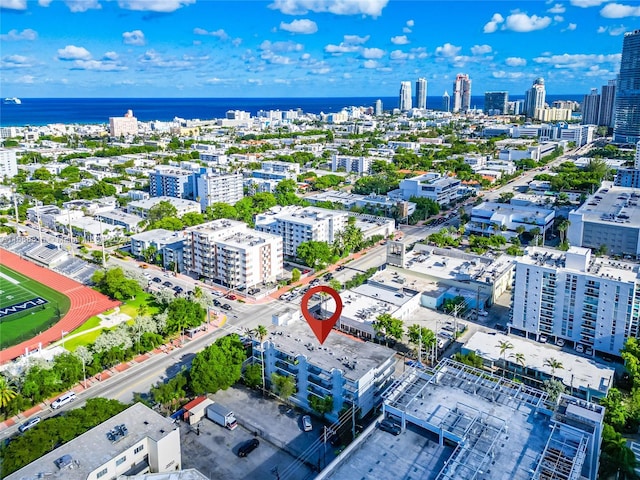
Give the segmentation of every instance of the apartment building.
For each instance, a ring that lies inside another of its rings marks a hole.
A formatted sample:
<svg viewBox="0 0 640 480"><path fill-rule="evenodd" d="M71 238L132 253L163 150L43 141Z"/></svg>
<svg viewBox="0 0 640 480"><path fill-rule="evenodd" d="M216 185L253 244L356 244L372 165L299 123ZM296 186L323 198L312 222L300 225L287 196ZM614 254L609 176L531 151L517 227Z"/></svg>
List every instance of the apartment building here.
<svg viewBox="0 0 640 480"><path fill-rule="evenodd" d="M311 241L323 241L331 244L339 231L343 230L347 226L348 213L344 211L337 211L315 207L307 207L290 206L286 207L275 207L264 213L257 215L255 221L256 230L280 236L283 241L283 252L286 257L296 257L298 247L301 243Z"/></svg>
<svg viewBox="0 0 640 480"><path fill-rule="evenodd" d="M525 333L529 338L539 339L544 336L551 340L562 339L589 354L599 352L618 355L628 338L639 336L640 285L639 266L635 264L592 257L589 249L573 246L566 252L530 246L523 257L516 257L512 304L512 321L509 327Z"/></svg>
<svg viewBox="0 0 640 480"><path fill-rule="evenodd" d="M164 201L172 204L177 210L176 215L180 217L185 214L190 212L199 213L202 211L200 203L194 201L165 196L154 197L144 200L134 201L127 204L127 213L133 214L143 218L147 218L150 209L159 203Z"/></svg>
<svg viewBox="0 0 640 480"><path fill-rule="evenodd" d="M6 480L17 480L45 478L55 480L111 480L149 473L176 472L181 470L181 444L179 427L169 418L164 417L141 403L137 403L76 438L62 445L19 470L8 476Z"/></svg>
<svg viewBox="0 0 640 480"><path fill-rule="evenodd" d="M252 230L243 222L221 219L186 229L182 234L184 239L184 267L187 272L196 274L215 283L234 288L242 286L249 288L262 283L274 282L283 275L283 257L282 238L273 234Z"/></svg>
<svg viewBox="0 0 640 480"><path fill-rule="evenodd" d="M590 248L599 248L604 244L609 254L640 256L640 189L614 186L611 182L603 182L599 190L591 196L577 209L570 212L568 217L570 224L567 234L568 241L572 245Z"/></svg>
<svg viewBox="0 0 640 480"><path fill-rule="evenodd" d="M532 206L515 205L493 202L484 202L473 207L471 213L471 218L467 228L471 233L492 234L503 234L507 233L511 236L517 235L517 231L519 227L524 227L525 231L530 231L538 227L541 235L552 228L555 216L555 210Z"/></svg>
<svg viewBox="0 0 640 480"><path fill-rule="evenodd" d="M16 150L6 149L0 149L0 179L11 178L15 176L18 172L16 154Z"/></svg>
<svg viewBox="0 0 640 480"><path fill-rule="evenodd" d="M265 378L270 379L273 373L285 376L293 376L296 380L296 393L289 399L295 404L311 412L310 401L313 396L323 399L329 396L333 398L333 409L325 416L335 422L342 410L355 405L358 416L364 416L382 403L382 393L391 382L395 367L394 351L386 347L370 342L363 342L344 335L334 333L328 336L324 343L320 345L311 330L305 323L295 322L284 329L271 331L268 337L261 343L255 339L253 346L253 362L260 363L264 357Z"/></svg>
<svg viewBox="0 0 640 480"><path fill-rule="evenodd" d="M436 172L430 172L425 174L402 180L399 187L401 199L409 200L413 197L429 198L441 205L447 205L458 199L460 195L459 190L462 182L456 178L446 177Z"/></svg>
<svg viewBox="0 0 640 480"><path fill-rule="evenodd" d="M234 204L244 197L243 186L243 179L242 174L238 173L228 173L230 174L207 172L197 175L195 182L196 194L204 211L207 207L215 203L222 202L230 204Z"/></svg>
<svg viewBox="0 0 640 480"><path fill-rule="evenodd" d="M109 117L110 137L114 138L118 138L122 136L137 135L138 133L138 122L136 117L134 117L132 110L128 110L126 114L122 117Z"/></svg>
<svg viewBox="0 0 640 480"><path fill-rule="evenodd" d="M193 172L188 170L167 166L157 166L154 172L149 174L149 192L152 197L166 196L178 198L194 199L195 189Z"/></svg>
<svg viewBox="0 0 640 480"><path fill-rule="evenodd" d="M344 171L348 173L356 173L360 175L371 173L372 158L370 157L359 156L361 157L342 155L332 155L332 172L340 171Z"/></svg>
<svg viewBox="0 0 640 480"><path fill-rule="evenodd" d="M182 272L183 268L184 237L180 232L176 232L163 229L154 229L131 236L130 246L132 255L142 259L150 247L154 247L157 253L161 255L162 259L163 267L173 271Z"/></svg>

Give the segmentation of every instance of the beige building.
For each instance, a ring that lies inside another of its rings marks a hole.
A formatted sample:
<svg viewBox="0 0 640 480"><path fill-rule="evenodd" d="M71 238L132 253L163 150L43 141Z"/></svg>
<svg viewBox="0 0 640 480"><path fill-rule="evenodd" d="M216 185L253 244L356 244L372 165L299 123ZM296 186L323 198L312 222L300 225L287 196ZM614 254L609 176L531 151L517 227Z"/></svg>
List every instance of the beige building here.
<svg viewBox="0 0 640 480"><path fill-rule="evenodd" d="M148 473L174 472L181 470L181 447L179 427L168 418L162 416L139 402L124 411L6 477L7 480L33 480L44 478L51 480L110 480Z"/></svg>
<svg viewBox="0 0 640 480"><path fill-rule="evenodd" d="M228 287L236 288L241 286L250 287L263 283L272 282L283 274L283 241L279 236L250 229L243 222L221 219L186 229L183 233L185 239L184 256L184 264L185 270Z"/></svg>
<svg viewBox="0 0 640 480"><path fill-rule="evenodd" d="M126 114L122 117L109 117L110 136L116 138L121 136L136 135L138 134L138 123L137 118L133 116L132 110L128 110Z"/></svg>

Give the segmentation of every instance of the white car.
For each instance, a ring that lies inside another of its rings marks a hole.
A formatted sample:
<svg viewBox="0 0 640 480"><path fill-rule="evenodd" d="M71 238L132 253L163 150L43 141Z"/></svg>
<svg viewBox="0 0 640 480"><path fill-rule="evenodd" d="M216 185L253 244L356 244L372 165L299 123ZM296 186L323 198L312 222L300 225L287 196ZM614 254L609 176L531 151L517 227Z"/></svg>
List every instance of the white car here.
<svg viewBox="0 0 640 480"><path fill-rule="evenodd" d="M580 344L577 344L575 348L578 353L583 353L584 351L584 346Z"/></svg>
<svg viewBox="0 0 640 480"><path fill-rule="evenodd" d="M547 343L548 339L549 338L545 335L541 335L539 338L539 341L542 343Z"/></svg>
<svg viewBox="0 0 640 480"><path fill-rule="evenodd" d="M477 312L479 316L483 316L484 317L488 316L488 312L483 310L481 310Z"/></svg>
<svg viewBox="0 0 640 480"><path fill-rule="evenodd" d="M302 422L304 431L307 432L312 431L313 429L311 418L309 415L306 415L302 417Z"/></svg>
<svg viewBox="0 0 640 480"><path fill-rule="evenodd" d="M30 419L24 423L19 427L19 431L22 433L32 428L39 423L40 423L41 419L40 417L35 417Z"/></svg>
<svg viewBox="0 0 640 480"><path fill-rule="evenodd" d="M558 338L556 341L556 345L560 347L563 347L565 344L565 340L561 338Z"/></svg>

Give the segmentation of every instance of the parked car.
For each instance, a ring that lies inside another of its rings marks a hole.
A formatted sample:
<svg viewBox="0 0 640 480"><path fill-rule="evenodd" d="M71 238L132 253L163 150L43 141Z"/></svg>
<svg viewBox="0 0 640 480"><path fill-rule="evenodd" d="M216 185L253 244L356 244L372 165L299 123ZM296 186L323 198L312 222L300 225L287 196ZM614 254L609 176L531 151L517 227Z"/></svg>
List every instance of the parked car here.
<svg viewBox="0 0 640 480"><path fill-rule="evenodd" d="M401 428L397 424L392 421L388 419L384 419L378 425L380 429L384 431L392 434L398 436L401 432Z"/></svg>
<svg viewBox="0 0 640 480"><path fill-rule="evenodd" d="M162 281L159 277L155 277L151 280L156 283L161 283Z"/></svg>
<svg viewBox="0 0 640 480"><path fill-rule="evenodd" d="M221 302L219 300L215 299L213 301L214 306L221 306Z"/></svg>
<svg viewBox="0 0 640 480"><path fill-rule="evenodd" d="M346 267L342 265L338 267L337 267L336 271L343 271Z"/></svg>
<svg viewBox="0 0 640 480"><path fill-rule="evenodd" d="M221 308L226 310L228 311L232 309L232 307L228 304L223 304Z"/></svg>
<svg viewBox="0 0 640 480"><path fill-rule="evenodd" d="M308 432L313 430L313 428L311 417L308 415L304 415L302 418L303 431Z"/></svg>
<svg viewBox="0 0 640 480"><path fill-rule="evenodd" d="M415 360L408 360L407 362L406 360L406 365L411 367L420 369L424 369L426 368L425 365Z"/></svg>
<svg viewBox="0 0 640 480"><path fill-rule="evenodd" d="M257 439L253 439L246 442L239 448L238 452L238 456L241 457L245 457L251 453L253 451L259 446L259 440Z"/></svg>
<svg viewBox="0 0 640 480"><path fill-rule="evenodd" d="M40 423L41 419L40 417L33 417L21 425L18 429L20 433L23 433L28 430Z"/></svg>
<svg viewBox="0 0 640 480"><path fill-rule="evenodd" d="M178 293L179 293L183 292L183 288L180 286L177 285L173 287L173 290L177 292Z"/></svg>
<svg viewBox="0 0 640 480"><path fill-rule="evenodd" d="M548 339L549 338L545 335L540 335L539 340L542 343L547 343Z"/></svg>
<svg viewBox="0 0 640 480"><path fill-rule="evenodd" d="M171 282L169 281L165 281L164 283L163 281L163 286L167 287L169 288L173 286Z"/></svg>
<svg viewBox="0 0 640 480"><path fill-rule="evenodd" d="M583 353L584 351L584 346L580 344L579 344L575 346L575 350L579 353Z"/></svg>
<svg viewBox="0 0 640 480"><path fill-rule="evenodd" d="M594 355L592 354L594 353L592 348L591 347L587 347L585 350L585 354L590 356Z"/></svg>
<svg viewBox="0 0 640 480"><path fill-rule="evenodd" d="M476 313L480 316L486 317L487 315L488 317L488 312L484 311L485 310L481 310Z"/></svg>
<svg viewBox="0 0 640 480"><path fill-rule="evenodd" d="M565 340L561 338L558 338L556 341L556 345L560 347L563 347L565 344Z"/></svg>
<svg viewBox="0 0 640 480"><path fill-rule="evenodd" d="M312 271L308 269L304 269L301 273L303 274L307 274L311 272Z"/></svg>
<svg viewBox="0 0 640 480"><path fill-rule="evenodd" d="M329 273L328 273L324 275L323 278L325 281L329 281L329 280L333 279L333 274Z"/></svg>
<svg viewBox="0 0 640 480"><path fill-rule="evenodd" d="M507 332L507 327L503 325L499 324L498 323L495 327L496 330L500 332Z"/></svg>
<svg viewBox="0 0 640 480"><path fill-rule="evenodd" d="M224 298L226 298L230 300L235 300L237 299L236 295L230 294L226 294Z"/></svg>

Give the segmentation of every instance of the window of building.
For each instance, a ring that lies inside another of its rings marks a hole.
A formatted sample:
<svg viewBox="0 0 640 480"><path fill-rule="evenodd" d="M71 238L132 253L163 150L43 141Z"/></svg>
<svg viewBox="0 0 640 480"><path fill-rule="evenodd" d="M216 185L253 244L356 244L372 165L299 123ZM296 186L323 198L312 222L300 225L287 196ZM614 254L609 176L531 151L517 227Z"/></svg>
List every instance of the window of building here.
<svg viewBox="0 0 640 480"><path fill-rule="evenodd" d="M144 445L140 445L134 449L134 454L136 454L144 450Z"/></svg>
<svg viewBox="0 0 640 480"><path fill-rule="evenodd" d="M97 473L97 478L100 478L107 474L108 470L109 469L105 468L103 470Z"/></svg>
<svg viewBox="0 0 640 480"><path fill-rule="evenodd" d="M116 466L118 466L125 462L126 460L126 456L124 456L120 458L116 461Z"/></svg>

